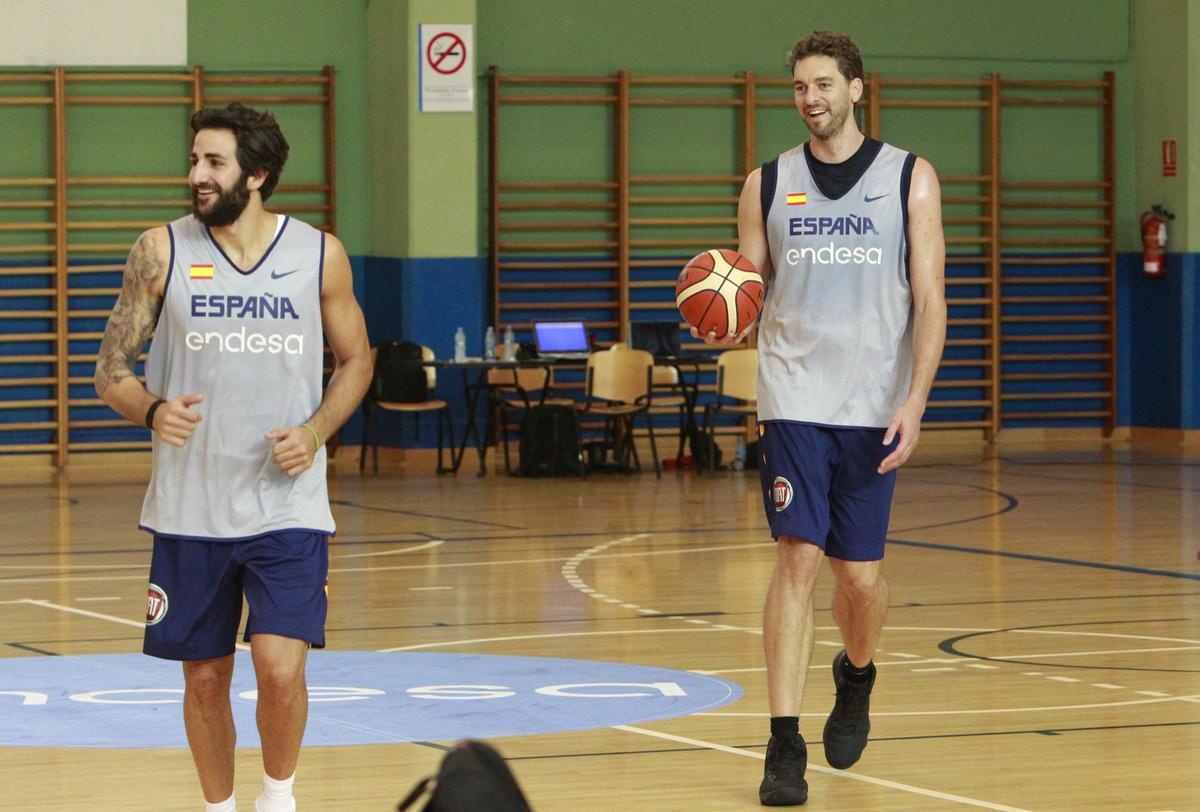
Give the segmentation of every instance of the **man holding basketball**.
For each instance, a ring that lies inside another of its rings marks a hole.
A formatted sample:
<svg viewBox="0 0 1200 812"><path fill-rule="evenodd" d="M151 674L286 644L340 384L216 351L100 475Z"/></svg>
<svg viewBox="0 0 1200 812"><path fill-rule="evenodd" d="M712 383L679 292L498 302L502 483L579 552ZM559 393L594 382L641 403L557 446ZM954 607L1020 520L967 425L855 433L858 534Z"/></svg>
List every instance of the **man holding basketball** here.
<svg viewBox="0 0 1200 812"><path fill-rule="evenodd" d="M293 812L292 785L307 717L306 656L310 646L324 647L329 536L335 529L327 497L324 442L360 403L373 371L362 313L354 297L348 256L336 237L262 207L275 188L288 153L287 143L272 115L235 104L198 111L192 117L191 185L193 214L143 233L129 255L121 292L105 329L96 369L97 394L121 415L153 430L153 470L139 525L154 535L144 649L148 655L182 661L185 688L182 714L208 812L234 812L235 732L229 691L244 594L250 609L245 631L257 679L257 717L264 767L263 789L255 804L256 812ZM336 368L322 396L323 334L336 357ZM152 333L144 387L135 376L135 362Z"/></svg>
<svg viewBox="0 0 1200 812"><path fill-rule="evenodd" d="M863 92L863 67L859 50L846 35L818 31L796 43L790 53L795 103L812 138L749 174L739 200L739 251L764 272L768 287L758 335L760 468L766 514L777 544L777 561L765 602L763 629L772 725L759 801L765 805L799 805L807 800L807 748L797 726L814 638L812 592L824 556L836 580L832 610L845 646L832 661L837 698L822 733L828 764L842 770L856 763L867 743L869 700L875 677L873 658L888 606L888 590L881 568L896 472L914 450L945 337L944 246L937 175L926 160L862 135L852 113ZM741 336L709 342L735 344Z"/></svg>

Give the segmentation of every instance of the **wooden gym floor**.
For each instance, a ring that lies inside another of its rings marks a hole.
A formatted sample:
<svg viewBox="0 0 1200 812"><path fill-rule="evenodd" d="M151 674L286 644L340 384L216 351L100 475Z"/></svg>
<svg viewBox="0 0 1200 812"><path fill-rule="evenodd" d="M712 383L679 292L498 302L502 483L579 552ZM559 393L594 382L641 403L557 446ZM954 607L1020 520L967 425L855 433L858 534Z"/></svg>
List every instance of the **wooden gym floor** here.
<svg viewBox="0 0 1200 812"><path fill-rule="evenodd" d="M817 583L817 639L800 728L810 743L810 809L1188 810L1200 807L1200 576L1200 454L1185 447L1088 442L984 445L939 443L927 433L925 444L899 477L885 568L893 601L878 656L871 742L859 764L842 773L825 767L818 737L833 696L828 664L840 646L829 610L829 572ZM424 651L572 658L704 672L741 685L742 698L709 711L657 721L495 739L537 810L755 810L768 727L759 610L774 561L755 473L637 475L533 480L463 474L448 478L391 469L379 476L358 477L352 454L329 474L339 531L331 549L329 651ZM49 483L0 485L6 529L0 560L0 659L139 652L150 542L134 525L146 481L143 466L82 468ZM195 810L203 807L187 750L9 747L0 748L0 810ZM418 778L434 770L448 741L304 748L295 789L301 810L389 810ZM237 751L240 808L252 809L261 770L256 748ZM16 713L20 699L0 693L0 715Z"/></svg>

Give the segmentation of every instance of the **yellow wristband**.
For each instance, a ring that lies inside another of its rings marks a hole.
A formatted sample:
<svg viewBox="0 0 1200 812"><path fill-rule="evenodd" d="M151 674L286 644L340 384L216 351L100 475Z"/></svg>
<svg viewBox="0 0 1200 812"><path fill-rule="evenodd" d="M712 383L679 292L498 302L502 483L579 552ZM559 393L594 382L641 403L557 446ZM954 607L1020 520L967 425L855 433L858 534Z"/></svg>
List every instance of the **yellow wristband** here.
<svg viewBox="0 0 1200 812"><path fill-rule="evenodd" d="M302 428L304 428L311 432L316 444L314 451L314 453L319 450L322 444L320 437L315 428L306 422L302 424Z"/></svg>

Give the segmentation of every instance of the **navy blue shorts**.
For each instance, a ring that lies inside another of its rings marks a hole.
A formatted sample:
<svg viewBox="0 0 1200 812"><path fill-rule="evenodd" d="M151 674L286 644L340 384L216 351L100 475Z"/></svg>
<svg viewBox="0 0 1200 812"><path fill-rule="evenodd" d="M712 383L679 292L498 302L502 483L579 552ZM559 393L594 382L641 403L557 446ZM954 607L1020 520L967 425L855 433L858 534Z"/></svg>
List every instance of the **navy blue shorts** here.
<svg viewBox="0 0 1200 812"><path fill-rule="evenodd" d="M886 429L836 428L794 422L774 421L759 423L759 472L764 494L764 507L773 537L790 536L812 542L824 550L826 556L851 561L875 561L883 558L896 473L895 469L882 475L877 472L878 465L896 446L898 435L888 447L881 444Z"/></svg>
<svg viewBox="0 0 1200 812"><path fill-rule="evenodd" d="M250 608L243 640L249 642L252 634L267 633L306 641L318 648L324 647L324 628L327 612L328 534L304 531L283 531L242 541L215 541L154 537L143 653L170 660L198 660L225 656L234 653L244 594Z"/></svg>

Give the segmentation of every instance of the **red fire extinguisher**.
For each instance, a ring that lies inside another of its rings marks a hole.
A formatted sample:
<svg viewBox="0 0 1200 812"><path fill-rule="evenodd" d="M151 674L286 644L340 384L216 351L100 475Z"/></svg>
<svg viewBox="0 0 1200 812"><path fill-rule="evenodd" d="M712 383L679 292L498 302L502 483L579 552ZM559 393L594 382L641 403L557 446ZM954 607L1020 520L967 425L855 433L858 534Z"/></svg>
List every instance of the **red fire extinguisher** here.
<svg viewBox="0 0 1200 812"><path fill-rule="evenodd" d="M1141 225L1143 248L1143 271L1145 275L1152 277L1162 277L1165 269L1164 260L1165 247L1167 242L1167 222L1174 219L1174 215L1161 206L1156 204L1151 210L1143 213L1141 219Z"/></svg>

